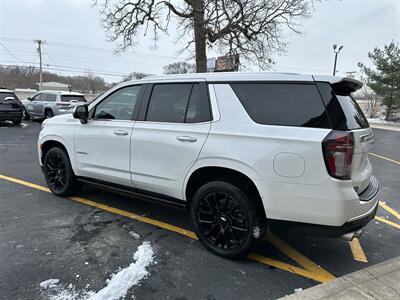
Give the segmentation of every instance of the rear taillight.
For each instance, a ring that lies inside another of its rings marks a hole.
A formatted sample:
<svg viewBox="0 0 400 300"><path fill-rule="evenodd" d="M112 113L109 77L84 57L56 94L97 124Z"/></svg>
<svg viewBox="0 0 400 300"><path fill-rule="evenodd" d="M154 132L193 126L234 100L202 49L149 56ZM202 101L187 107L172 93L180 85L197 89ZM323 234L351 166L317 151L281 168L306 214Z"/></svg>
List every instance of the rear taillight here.
<svg viewBox="0 0 400 300"><path fill-rule="evenodd" d="M351 179L351 168L354 145L353 136L352 132L338 131L333 130L323 141L322 144L323 153L327 170L330 175L331 176L338 179L347 180Z"/></svg>

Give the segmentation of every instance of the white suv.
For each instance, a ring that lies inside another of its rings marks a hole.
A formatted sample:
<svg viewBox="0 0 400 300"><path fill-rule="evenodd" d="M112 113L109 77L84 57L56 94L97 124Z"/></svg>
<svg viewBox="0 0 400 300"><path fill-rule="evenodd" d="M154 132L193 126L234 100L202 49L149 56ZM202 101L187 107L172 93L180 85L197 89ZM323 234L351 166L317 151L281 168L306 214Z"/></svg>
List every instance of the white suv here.
<svg viewBox="0 0 400 300"><path fill-rule="evenodd" d="M38 142L39 159L49 188L57 195L64 196L76 192L81 182L139 195L143 198L188 207L198 239L211 251L225 257L244 256L260 238L266 225L288 225L326 236L343 236L349 238L359 235L363 227L374 217L378 202L379 183L373 176L368 154L373 142L373 134L365 117L350 94L361 87L361 82L348 78L275 73L213 73L154 77L123 83L111 89L90 105L78 105L73 114L61 115L45 121Z"/></svg>

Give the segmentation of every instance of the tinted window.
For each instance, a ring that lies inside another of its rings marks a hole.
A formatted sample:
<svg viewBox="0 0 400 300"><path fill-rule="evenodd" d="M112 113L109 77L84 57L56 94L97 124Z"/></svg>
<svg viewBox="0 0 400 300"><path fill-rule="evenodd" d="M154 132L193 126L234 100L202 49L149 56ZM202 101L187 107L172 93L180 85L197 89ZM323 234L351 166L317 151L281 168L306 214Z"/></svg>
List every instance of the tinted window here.
<svg viewBox="0 0 400 300"><path fill-rule="evenodd" d="M64 102L70 102L72 100L76 100L80 102L87 102L84 96L82 95L61 95L61 101Z"/></svg>
<svg viewBox="0 0 400 300"><path fill-rule="evenodd" d="M317 87L313 84L271 83L233 83L231 86L249 115L256 122L261 124L306 127L327 128L331 128L330 123L325 111L325 107L318 92Z"/></svg>
<svg viewBox="0 0 400 300"><path fill-rule="evenodd" d="M194 84L192 90L186 115L185 122L188 123L197 123L209 121L211 120L211 114L206 85L198 84Z"/></svg>
<svg viewBox="0 0 400 300"><path fill-rule="evenodd" d="M333 129L342 130L347 130L364 128L368 128L369 124L360 108L356 102L351 96L340 91L339 90L335 92L331 85L325 82L318 82L317 85L327 109L330 119L332 123Z"/></svg>
<svg viewBox="0 0 400 300"><path fill-rule="evenodd" d="M188 83L189 84L158 84L154 85L150 99L147 112L146 119L149 121L164 122L183 123L185 120L186 111L192 87L192 84Z"/></svg>
<svg viewBox="0 0 400 300"><path fill-rule="evenodd" d="M136 85L122 88L118 90L112 94L108 96L101 102L97 105L95 109L94 118L99 119L104 119L127 120L131 120L133 113L138 102L138 97L141 87L142 86Z"/></svg>

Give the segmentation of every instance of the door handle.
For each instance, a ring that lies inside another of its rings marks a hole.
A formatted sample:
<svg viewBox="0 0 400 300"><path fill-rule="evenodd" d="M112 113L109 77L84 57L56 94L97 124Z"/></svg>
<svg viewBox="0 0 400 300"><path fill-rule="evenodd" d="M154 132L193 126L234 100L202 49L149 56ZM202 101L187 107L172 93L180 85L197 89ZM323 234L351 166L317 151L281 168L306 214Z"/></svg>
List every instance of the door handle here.
<svg viewBox="0 0 400 300"><path fill-rule="evenodd" d="M197 138L189 136L177 136L177 140L181 141L182 142L196 142L197 140Z"/></svg>
<svg viewBox="0 0 400 300"><path fill-rule="evenodd" d="M124 130L114 130L114 134L117 135L123 136L128 135L128 132Z"/></svg>

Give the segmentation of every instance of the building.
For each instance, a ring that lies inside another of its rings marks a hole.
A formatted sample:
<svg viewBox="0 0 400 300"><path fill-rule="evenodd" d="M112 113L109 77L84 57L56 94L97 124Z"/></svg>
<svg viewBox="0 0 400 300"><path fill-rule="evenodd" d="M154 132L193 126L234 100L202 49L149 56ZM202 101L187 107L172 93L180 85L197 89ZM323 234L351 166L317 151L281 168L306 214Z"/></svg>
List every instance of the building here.
<svg viewBox="0 0 400 300"><path fill-rule="evenodd" d="M35 83L38 85L38 89L41 90L48 90L67 91L72 91L72 86L67 84L56 82L42 82L42 88L40 88L40 83Z"/></svg>

